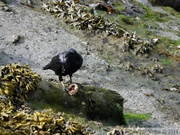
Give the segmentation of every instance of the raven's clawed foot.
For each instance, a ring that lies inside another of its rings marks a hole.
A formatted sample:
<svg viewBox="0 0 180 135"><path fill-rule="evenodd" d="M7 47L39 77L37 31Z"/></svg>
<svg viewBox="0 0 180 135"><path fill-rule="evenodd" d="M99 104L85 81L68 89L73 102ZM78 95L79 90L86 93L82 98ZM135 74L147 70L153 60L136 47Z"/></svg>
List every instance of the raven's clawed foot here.
<svg viewBox="0 0 180 135"><path fill-rule="evenodd" d="M64 88L64 91L69 92L69 89L68 88Z"/></svg>
<svg viewBox="0 0 180 135"><path fill-rule="evenodd" d="M64 91L65 91L70 95L75 95L78 91L78 85L76 84L70 84L68 88L67 89L62 81L61 83Z"/></svg>
<svg viewBox="0 0 180 135"><path fill-rule="evenodd" d="M62 87L64 91L68 92L69 90L69 89L65 87L64 83L61 81Z"/></svg>

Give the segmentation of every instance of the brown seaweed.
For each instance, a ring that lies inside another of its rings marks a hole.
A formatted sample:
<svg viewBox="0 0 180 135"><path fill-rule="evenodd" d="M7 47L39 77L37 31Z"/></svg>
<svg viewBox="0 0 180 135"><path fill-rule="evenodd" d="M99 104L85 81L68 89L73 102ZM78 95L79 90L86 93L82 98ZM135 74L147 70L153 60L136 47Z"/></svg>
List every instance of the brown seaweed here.
<svg viewBox="0 0 180 135"><path fill-rule="evenodd" d="M66 121L62 113L56 113L51 109L47 109L40 111L34 111L30 108L22 104L27 100L29 91L34 92L37 88L41 79L41 77L30 69L29 65L23 66L20 64L12 63L14 64L8 64L1 67L0 86L0 128L1 134L6 134L10 135L17 134L22 134L26 135L33 134L33 135L40 134L47 134L45 135L58 134L67 135L76 134L89 135L90 133L86 131L86 128L77 122L70 119Z"/></svg>

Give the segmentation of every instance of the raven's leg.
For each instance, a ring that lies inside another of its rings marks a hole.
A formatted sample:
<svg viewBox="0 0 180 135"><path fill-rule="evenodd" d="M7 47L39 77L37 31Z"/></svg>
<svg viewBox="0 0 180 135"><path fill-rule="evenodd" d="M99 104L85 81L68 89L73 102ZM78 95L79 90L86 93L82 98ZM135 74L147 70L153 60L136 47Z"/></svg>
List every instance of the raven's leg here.
<svg viewBox="0 0 180 135"><path fill-rule="evenodd" d="M69 74L70 80L70 84L72 84L72 74Z"/></svg>
<svg viewBox="0 0 180 135"><path fill-rule="evenodd" d="M59 77L59 81L61 82L63 89L63 90L68 91L65 87L64 83L63 82L62 76L60 74Z"/></svg>

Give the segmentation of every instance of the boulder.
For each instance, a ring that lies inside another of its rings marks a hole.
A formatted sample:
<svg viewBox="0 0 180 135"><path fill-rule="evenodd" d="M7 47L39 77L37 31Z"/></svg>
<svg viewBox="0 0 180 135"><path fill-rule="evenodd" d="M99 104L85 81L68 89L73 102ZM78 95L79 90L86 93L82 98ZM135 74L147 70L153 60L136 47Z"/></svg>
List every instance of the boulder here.
<svg viewBox="0 0 180 135"><path fill-rule="evenodd" d="M150 0L148 1L152 3L152 5L161 6L168 6L173 8L178 11L180 11L180 0Z"/></svg>
<svg viewBox="0 0 180 135"><path fill-rule="evenodd" d="M31 97L29 101L29 102L33 101L34 102L36 101L44 103L50 107L58 106L60 112L71 113L88 119L89 120L95 120L109 122L112 124L117 124L121 125L125 124L125 121L123 113L123 99L121 95L114 91L113 91L92 86L77 84L78 88L78 92L77 93L73 95L69 95L68 93L63 90L60 83L54 83L52 84L49 82L42 81L40 84L39 90L38 90L29 97Z"/></svg>

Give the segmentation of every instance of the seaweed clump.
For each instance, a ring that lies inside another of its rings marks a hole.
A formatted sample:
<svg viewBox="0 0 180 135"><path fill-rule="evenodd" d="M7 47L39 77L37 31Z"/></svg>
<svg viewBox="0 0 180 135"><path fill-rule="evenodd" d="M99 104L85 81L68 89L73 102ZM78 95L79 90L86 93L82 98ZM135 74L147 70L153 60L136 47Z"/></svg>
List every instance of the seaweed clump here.
<svg viewBox="0 0 180 135"><path fill-rule="evenodd" d="M124 38L123 43L124 41L123 46L123 51L127 52L125 51L127 51L131 52L136 55L139 55L148 54L152 51L154 46L156 42L154 42L154 43L141 38L137 36L135 32L131 33L132 34L128 33L124 33L124 37L123 40Z"/></svg>
<svg viewBox="0 0 180 135"><path fill-rule="evenodd" d="M123 41L123 46L125 51L131 50L130 52L136 55L141 54L141 55L148 54L151 52L155 44L153 41L149 41L140 37L137 37L135 33L130 33L125 30L118 22L113 22L106 18L102 16L98 15L96 15L95 10L94 8L83 5L76 3L72 0L66 0L64 1L50 1L50 2L46 4L44 3L42 7L44 10L49 12L62 19L68 24L72 26L81 30L84 30L88 32L93 33L98 32L96 33L101 33L105 32L108 36L113 36L117 38L122 38L124 42Z"/></svg>
<svg viewBox="0 0 180 135"><path fill-rule="evenodd" d="M30 108L26 107L22 107L21 109L17 110L13 110L14 108L12 104L7 104L10 103L8 99L3 99L1 96L0 100L1 100L0 108L2 108L0 115L0 120L1 118L0 125L0 129L2 134L47 134L47 135L59 133L60 134L68 134L66 135L73 134L80 134L85 135L90 134L85 130L87 129L80 124L76 122L71 120L67 121L65 119L61 113L56 113L51 109L47 109L40 111L32 111Z"/></svg>
<svg viewBox="0 0 180 135"><path fill-rule="evenodd" d="M94 13L94 9L88 9L88 7L83 5L77 4L73 1L71 0L68 0L64 1L55 1L46 4L44 3L42 8L49 12L55 14L56 17L59 17L64 19L64 21L72 26L77 28L81 30L84 30L92 32L98 31L101 32L105 32L109 35L112 35L118 37L122 37L125 31L117 22L112 22L109 20L101 16L96 16Z"/></svg>
<svg viewBox="0 0 180 135"><path fill-rule="evenodd" d="M18 103L21 104L26 100L28 99L27 94L34 91L38 86L41 79L41 77L37 74L32 71L29 67L29 65L23 66L20 64L12 63L14 64L8 64L4 66L1 67L0 85L0 95L3 95L10 99L14 105Z"/></svg>
<svg viewBox="0 0 180 135"><path fill-rule="evenodd" d="M79 134L86 135L91 133L87 132L85 127L78 123L74 121L70 120L65 120L65 119L61 113L56 113L51 109L47 109L40 111L34 111L28 107L24 105L24 104L28 97L28 93L32 91L32 92L36 90L38 86L41 79L39 75L35 73L30 69L28 65L24 66L23 66L19 64L8 64L6 65L1 67L0 86L0 128L1 134L6 134L10 135L15 134L47 134L47 135L59 133L57 134Z"/></svg>

